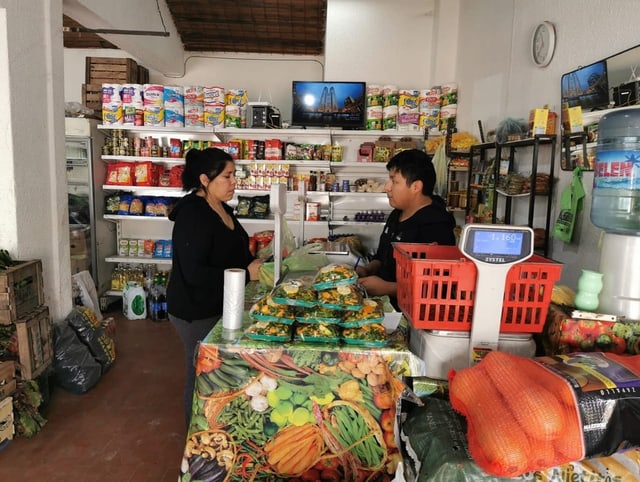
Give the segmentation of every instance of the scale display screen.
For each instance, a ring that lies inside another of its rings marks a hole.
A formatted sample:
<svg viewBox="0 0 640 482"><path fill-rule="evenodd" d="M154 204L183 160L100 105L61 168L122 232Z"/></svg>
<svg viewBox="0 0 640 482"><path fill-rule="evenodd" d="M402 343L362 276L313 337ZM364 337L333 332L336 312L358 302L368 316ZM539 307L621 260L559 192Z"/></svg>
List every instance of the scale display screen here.
<svg viewBox="0 0 640 482"><path fill-rule="evenodd" d="M517 262L527 258L532 254L532 245L533 237L531 228L508 227L492 228L475 225L468 225L464 231L461 248L464 254L476 260L491 264L505 264Z"/></svg>
<svg viewBox="0 0 640 482"><path fill-rule="evenodd" d="M493 231L476 231L473 242L473 252L480 254L519 255L522 251L524 234L521 232L505 231L507 232Z"/></svg>

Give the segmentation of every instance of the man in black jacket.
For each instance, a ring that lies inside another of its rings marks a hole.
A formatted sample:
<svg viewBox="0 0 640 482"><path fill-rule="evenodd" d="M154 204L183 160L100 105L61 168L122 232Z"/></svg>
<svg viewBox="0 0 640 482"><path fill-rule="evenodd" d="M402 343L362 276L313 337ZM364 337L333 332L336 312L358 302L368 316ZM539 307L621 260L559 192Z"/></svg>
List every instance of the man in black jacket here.
<svg viewBox="0 0 640 482"><path fill-rule="evenodd" d="M454 230L456 223L454 216L447 211L444 200L433 193L436 180L436 174L432 162L424 152L416 149L402 151L393 157L388 163L386 167L389 172L389 179L384 186L391 206L395 209L389 215L380 238L377 253L367 265L357 267L359 282L366 290L368 294L374 296L389 295L393 304L397 306L396 264L393 255L393 242L411 243L429 243L443 245L457 245Z"/></svg>

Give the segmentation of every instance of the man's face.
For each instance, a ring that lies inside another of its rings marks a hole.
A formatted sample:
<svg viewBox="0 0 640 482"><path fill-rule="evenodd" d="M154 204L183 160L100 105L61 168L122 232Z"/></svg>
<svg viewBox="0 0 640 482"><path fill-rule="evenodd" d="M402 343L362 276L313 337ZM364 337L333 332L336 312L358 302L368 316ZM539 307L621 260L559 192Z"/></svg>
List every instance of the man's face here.
<svg viewBox="0 0 640 482"><path fill-rule="evenodd" d="M388 197L390 206L394 208L402 210L409 206L410 198L411 200L412 187L407 185L406 179L402 176L401 172L395 169L391 169L389 172L389 178L385 185L385 191Z"/></svg>

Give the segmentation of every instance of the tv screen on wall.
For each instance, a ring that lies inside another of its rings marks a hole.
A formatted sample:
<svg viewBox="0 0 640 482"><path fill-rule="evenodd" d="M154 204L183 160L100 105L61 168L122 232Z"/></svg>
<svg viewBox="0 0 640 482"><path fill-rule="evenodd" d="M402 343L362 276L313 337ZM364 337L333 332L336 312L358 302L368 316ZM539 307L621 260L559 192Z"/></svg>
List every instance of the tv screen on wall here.
<svg viewBox="0 0 640 482"><path fill-rule="evenodd" d="M335 82L313 81L292 81L292 116L291 123L293 127L337 127L347 129L361 129L365 128L366 113L365 102L366 82Z"/></svg>
<svg viewBox="0 0 640 482"><path fill-rule="evenodd" d="M563 75L561 81L561 94L563 104L567 103L569 107L580 106L585 110L592 110L606 108L609 103L609 90L606 61L599 61Z"/></svg>

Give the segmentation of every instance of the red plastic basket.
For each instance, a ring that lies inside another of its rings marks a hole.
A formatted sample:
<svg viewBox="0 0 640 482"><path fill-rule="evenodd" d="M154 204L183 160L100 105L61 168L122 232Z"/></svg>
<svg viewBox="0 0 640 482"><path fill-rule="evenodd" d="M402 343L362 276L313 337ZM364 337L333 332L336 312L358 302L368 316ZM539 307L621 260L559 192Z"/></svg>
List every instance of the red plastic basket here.
<svg viewBox="0 0 640 482"><path fill-rule="evenodd" d="M394 256L396 261L398 302L399 306L413 327L419 329L461 331L470 331L471 327L477 276L477 266L456 247L410 243L394 243ZM508 273L505 283L500 333L538 333L542 331L545 323L554 283L560 279L562 265L541 256L534 255L527 260L512 267Z"/></svg>

